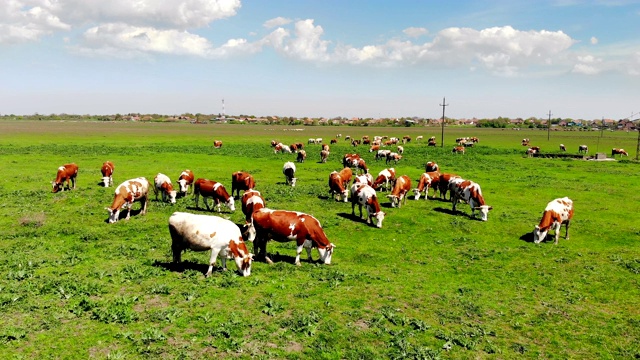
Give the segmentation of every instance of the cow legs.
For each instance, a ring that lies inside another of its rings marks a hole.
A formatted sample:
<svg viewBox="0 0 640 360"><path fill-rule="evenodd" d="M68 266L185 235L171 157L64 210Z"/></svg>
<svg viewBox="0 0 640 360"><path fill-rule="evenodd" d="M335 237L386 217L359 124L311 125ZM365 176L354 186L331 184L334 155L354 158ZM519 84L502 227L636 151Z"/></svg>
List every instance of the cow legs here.
<svg viewBox="0 0 640 360"><path fill-rule="evenodd" d="M146 214L148 202L149 200L148 196L143 197L145 198L140 199L141 205L142 203L141 210L141 214L144 215Z"/></svg>
<svg viewBox="0 0 640 360"><path fill-rule="evenodd" d="M568 235L570 224L570 220L566 220L568 221L565 224L565 228L566 230L565 235L565 239L569 240L569 233Z"/></svg>
<svg viewBox="0 0 640 360"><path fill-rule="evenodd" d="M219 249L212 249L208 270L206 274L205 273L205 277L209 277L211 275L213 267L216 263L217 258L220 251ZM223 261L223 266L224 264L224 259Z"/></svg>

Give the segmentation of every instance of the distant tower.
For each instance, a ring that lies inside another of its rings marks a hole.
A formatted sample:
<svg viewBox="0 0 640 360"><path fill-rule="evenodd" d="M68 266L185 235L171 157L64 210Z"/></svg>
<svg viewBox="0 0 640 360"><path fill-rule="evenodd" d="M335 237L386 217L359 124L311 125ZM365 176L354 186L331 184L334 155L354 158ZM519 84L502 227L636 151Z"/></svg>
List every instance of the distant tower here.
<svg viewBox="0 0 640 360"><path fill-rule="evenodd" d="M225 108L224 99L222 99L222 116L220 117L225 118Z"/></svg>

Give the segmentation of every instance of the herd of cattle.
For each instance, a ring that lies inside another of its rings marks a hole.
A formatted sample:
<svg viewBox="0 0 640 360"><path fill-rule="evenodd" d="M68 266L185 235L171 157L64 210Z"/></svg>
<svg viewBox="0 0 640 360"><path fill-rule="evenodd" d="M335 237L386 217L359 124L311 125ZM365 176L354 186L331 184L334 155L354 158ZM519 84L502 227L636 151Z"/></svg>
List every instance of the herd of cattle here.
<svg viewBox="0 0 640 360"><path fill-rule="evenodd" d="M172 240L173 261L179 264L183 250L212 251L206 276L210 275L219 255L222 260L222 266L226 271L226 258L233 258L241 275L249 277L254 254L249 253L244 240L253 242L256 257L268 263L272 262L266 251L267 242L272 239L280 242L297 241L295 264L300 266L300 256L304 248L311 262L311 248L316 248L320 255L320 262L330 265L335 245L328 240L319 221L311 215L293 211L268 209L260 191L255 190L256 182L251 174L239 171L232 173L231 196L220 182L202 178L195 179L192 171L187 169L180 173L177 179L178 189L174 189L172 182L167 175L158 172L152 184L144 177L127 180L115 188L114 196L111 206L106 208L109 214L108 223L118 222L122 208L127 210L125 219L129 220L132 206L136 201L141 204L140 215L146 214L149 198L149 186L153 189L157 201L159 193L163 202L175 203L178 195L185 196L192 191L197 209L201 195L207 210L211 210L207 199L211 198L215 209L220 213L223 204L231 211L235 211L235 196L241 200L245 223L241 228L231 221L219 217L178 212L173 213L169 219L169 229ZM458 203L463 202L469 204L473 217L477 209L481 221L487 221L492 206L486 204L479 184L452 173L441 172L438 165L432 161L427 162L416 187L412 189L412 179L406 175L397 175L394 167L383 169L374 180L364 159L357 153L344 154L342 161L343 170L331 172L328 177L328 185L331 198L343 202L351 201L352 217L358 204L360 220L363 206L366 211L366 223L381 229L385 214L381 209L379 198L380 192L386 192L392 208L402 206L413 189L414 200L419 200L421 196L428 200L429 188L433 189L432 199L439 191L439 197L445 200L448 191L454 214ZM545 239L549 230L554 230L557 245L561 225L565 223L567 240L570 221L573 216L573 202L567 197L551 201L544 211L541 221L534 229L534 242L538 243ZM52 192L64 191L66 187L75 190L78 165L71 163L59 167L53 185ZM287 146L274 140L270 143L276 152L298 152L298 162L304 162L305 153L301 142ZM102 183L106 188L113 185L114 163L107 161L101 167ZM283 167L286 185L296 186L296 165L288 160ZM399 153L372 148L384 139L376 137L370 152L376 151L375 160L385 158L388 162L401 159L387 155ZM329 146L322 143L322 139L309 139L309 144L321 144L321 162L325 162L329 152ZM461 138L456 141L461 148L478 142L478 138ZM381 146L396 145L401 139L391 138ZM397 145L398 152L405 152L401 145ZM410 137L404 137L402 143L410 141ZM363 138L355 147L369 138ZM222 143L217 141L216 147L220 147Z"/></svg>
<svg viewBox="0 0 640 360"><path fill-rule="evenodd" d="M540 146L530 146L530 138L524 138L521 142L521 146L526 146L528 147L526 151L527 156L532 157L535 155L540 153ZM621 148L612 148L611 155L612 158L615 158L616 155L624 156L628 156L628 152ZM578 153L583 154L588 154L588 146L583 144L578 146ZM565 144L559 144L559 149L564 152L567 152Z"/></svg>

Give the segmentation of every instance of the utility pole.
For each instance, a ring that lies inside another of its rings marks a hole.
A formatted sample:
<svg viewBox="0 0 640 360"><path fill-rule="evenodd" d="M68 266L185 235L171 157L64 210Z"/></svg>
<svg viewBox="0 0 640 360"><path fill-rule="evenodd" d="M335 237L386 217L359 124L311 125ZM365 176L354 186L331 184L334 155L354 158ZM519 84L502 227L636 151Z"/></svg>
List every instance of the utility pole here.
<svg viewBox="0 0 640 360"><path fill-rule="evenodd" d="M551 120L551 111L549 111L548 116L548 141L550 140L550 136Z"/></svg>
<svg viewBox="0 0 640 360"><path fill-rule="evenodd" d="M445 107L449 105L450 104L446 104L445 97L443 97L443 102L439 105L443 107L442 124L441 144L442 149L444 146L444 136L445 118Z"/></svg>

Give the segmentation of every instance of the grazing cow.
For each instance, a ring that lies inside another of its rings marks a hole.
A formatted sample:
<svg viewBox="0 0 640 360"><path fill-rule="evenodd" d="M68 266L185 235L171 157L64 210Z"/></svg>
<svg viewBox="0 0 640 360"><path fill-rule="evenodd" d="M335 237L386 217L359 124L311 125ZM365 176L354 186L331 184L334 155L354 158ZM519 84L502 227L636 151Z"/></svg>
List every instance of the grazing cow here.
<svg viewBox="0 0 640 360"><path fill-rule="evenodd" d="M459 153L464 154L465 152L465 147L461 146L455 146L452 151L453 154Z"/></svg>
<svg viewBox="0 0 640 360"><path fill-rule="evenodd" d="M360 140L354 139L356 140L352 140L351 145L352 143L352 146L356 147L360 145L361 144L361 140Z"/></svg>
<svg viewBox="0 0 640 360"><path fill-rule="evenodd" d="M440 175L439 172L426 172L421 175L417 188L413 189L415 195L413 200L419 200L422 193L424 190L424 196L428 201L428 195L430 187L434 189L434 197Z"/></svg>
<svg viewBox="0 0 640 360"><path fill-rule="evenodd" d="M376 154L375 159L377 161L381 159L386 159L389 153L390 155L391 151L392 150L378 150Z"/></svg>
<svg viewBox="0 0 640 360"><path fill-rule="evenodd" d="M549 202L543 213L541 221L534 229L534 243L539 243L545 239L549 230L554 230L555 234L555 244L558 244L560 228L562 224L565 224L566 231L565 234L565 239L569 239L568 231L573 214L574 213L572 200L567 197L559 198Z"/></svg>
<svg viewBox="0 0 640 360"><path fill-rule="evenodd" d="M159 172L154 179L154 187L153 187L156 199L157 202L158 198L158 192L162 192L162 200L163 202L168 200L171 204L176 204L176 196L177 192L173 188L173 186L168 176Z"/></svg>
<svg viewBox="0 0 640 360"><path fill-rule="evenodd" d="M371 186L375 190L379 190L383 184L385 184L384 188L386 192L392 188L393 188L396 177L396 172L394 168L388 168L381 171L380 172L375 180Z"/></svg>
<svg viewBox="0 0 640 360"><path fill-rule="evenodd" d="M337 171L332 171L334 172L330 173L328 182L330 195L336 200L346 202L348 201L348 191L345 187L345 183L343 178L341 176Z"/></svg>
<svg viewBox="0 0 640 360"><path fill-rule="evenodd" d="M369 145L371 144L371 140L369 139L363 139L362 142L363 145Z"/></svg>
<svg viewBox="0 0 640 360"><path fill-rule="evenodd" d="M245 223L248 224L251 222L251 217L253 212L265 207L265 200L258 191L254 190L249 190L244 192L241 201L242 211L245 216Z"/></svg>
<svg viewBox="0 0 640 360"><path fill-rule="evenodd" d="M530 139L526 138L524 139L522 139L521 144L523 146L529 146Z"/></svg>
<svg viewBox="0 0 640 360"><path fill-rule="evenodd" d="M465 147L474 147L475 145L475 143L473 142L466 142L462 144Z"/></svg>
<svg viewBox="0 0 640 360"><path fill-rule="evenodd" d="M438 164L432 161L430 161L425 164L425 172L435 172L439 171L439 167Z"/></svg>
<svg viewBox="0 0 640 360"><path fill-rule="evenodd" d="M455 212L457 204L461 200L468 204L472 211L472 216L475 216L475 210L479 210L480 217L482 221L487 221L488 211L492 210L492 206L486 205L479 184L468 180L463 180L461 181L453 181L450 185L453 206L452 211Z"/></svg>
<svg viewBox="0 0 640 360"><path fill-rule="evenodd" d="M397 146L397 153L399 154L403 154L404 152L404 147L402 146Z"/></svg>
<svg viewBox="0 0 640 360"><path fill-rule="evenodd" d="M559 147L561 151L566 152L566 148L564 144L560 144Z"/></svg>
<svg viewBox="0 0 640 360"><path fill-rule="evenodd" d="M356 167L357 162L360 158L359 154L354 153L350 153L352 154L346 153L343 157L342 163L344 167Z"/></svg>
<svg viewBox="0 0 640 360"><path fill-rule="evenodd" d="M364 159L360 158L358 158L358 159L354 161L354 166L357 174L358 169L361 169L364 173L368 173L369 171L369 170Z"/></svg>
<svg viewBox="0 0 640 360"><path fill-rule="evenodd" d="M292 152L290 147L281 143L279 145L278 143L274 149L274 153L278 154L277 153L279 152L284 153L290 153Z"/></svg>
<svg viewBox="0 0 640 360"><path fill-rule="evenodd" d="M620 155L621 158L624 154L624 156L628 156L628 154L624 149L620 148L613 148L611 154L612 157L615 157L615 155Z"/></svg>
<svg viewBox="0 0 640 360"><path fill-rule="evenodd" d="M386 164L387 164L393 160L395 164L399 163L397 162L402 159L402 156L399 154L394 152L390 152L392 153L387 154L386 160Z"/></svg>
<svg viewBox="0 0 640 360"><path fill-rule="evenodd" d="M196 207L197 209L198 207L199 196L202 195L204 204L205 204L207 210L212 211L209 206L207 199L209 197L213 199L214 206L219 213L223 202L232 212L235 211L235 202L233 197L229 195L224 186L220 183L215 181L202 178L198 178L194 184L194 191Z"/></svg>
<svg viewBox="0 0 640 360"><path fill-rule="evenodd" d="M364 184L354 183L351 187L350 191L351 195L352 211L352 216L355 216L355 205L358 203L360 215L359 217L362 218L362 206L365 206L367 213L366 223L374 225L380 229L385 216L385 213L381 211L375 190L370 186ZM375 224L373 223L375 218Z"/></svg>
<svg viewBox="0 0 640 360"><path fill-rule="evenodd" d="M177 182L179 186L179 192L184 195L188 194L189 186L193 184L194 180L194 175L192 171L188 169L187 169L183 171L182 171L178 178Z"/></svg>
<svg viewBox="0 0 640 360"><path fill-rule="evenodd" d="M298 151L302 150L304 148L304 144L300 142L293 144L297 147Z"/></svg>
<svg viewBox="0 0 640 360"><path fill-rule="evenodd" d="M280 143L279 141L275 140L271 140L271 147L275 147L276 145Z"/></svg>
<svg viewBox="0 0 640 360"><path fill-rule="evenodd" d="M103 186L106 187L113 185L113 181L112 177L114 170L114 164L110 161L105 161L101 167L102 179Z"/></svg>
<svg viewBox="0 0 640 360"><path fill-rule="evenodd" d="M423 136L421 135L416 137L416 142L418 142L422 140L423 140Z"/></svg>
<svg viewBox="0 0 640 360"><path fill-rule="evenodd" d="M296 153L298 150L297 144L294 143L294 144L289 145L290 150L294 153Z"/></svg>
<svg viewBox="0 0 640 360"><path fill-rule="evenodd" d="M52 192L56 193L59 191L64 191L64 182L66 182L68 189L76 189L76 179L78 171L78 166L74 163L70 163L59 167L57 171L56 179L52 183Z"/></svg>
<svg viewBox="0 0 640 360"><path fill-rule="evenodd" d="M373 178L371 174L370 173L366 173L359 176L355 176L354 179L354 184L363 184L367 185L372 186L373 182Z"/></svg>
<svg viewBox="0 0 640 360"><path fill-rule="evenodd" d="M340 133L336 135L336 138L341 138L342 136L342 134Z"/></svg>
<svg viewBox="0 0 640 360"><path fill-rule="evenodd" d="M309 138L308 140L308 144L315 144L316 142L317 141L313 138Z"/></svg>
<svg viewBox="0 0 640 360"><path fill-rule="evenodd" d="M303 163L306 158L306 151L304 150L299 150L298 153L297 158L297 162Z"/></svg>
<svg viewBox="0 0 640 360"><path fill-rule="evenodd" d="M411 188L411 182L410 178L406 175L402 175L396 179L392 192L387 196L391 201L391 206L400 208L404 199L404 204L406 204L407 194Z"/></svg>
<svg viewBox="0 0 640 360"><path fill-rule="evenodd" d="M353 173L350 167L344 167L339 173L343 181L344 186L346 187L351 180Z"/></svg>
<svg viewBox="0 0 640 360"><path fill-rule="evenodd" d="M321 158L321 163L326 163L328 159L330 152L325 150L321 150L320 154Z"/></svg>
<svg viewBox="0 0 640 360"><path fill-rule="evenodd" d="M453 174L448 174L444 173L446 174L441 174L438 178L437 184L440 197L441 198L446 200L446 195L449 190L450 184L453 180L461 179L460 176ZM450 197L451 199L451 194Z"/></svg>
<svg viewBox="0 0 640 360"><path fill-rule="evenodd" d="M238 171L232 174L232 190L231 195L238 198L240 197L240 190L246 191L255 188L255 181L252 175L246 172Z"/></svg>
<svg viewBox="0 0 640 360"><path fill-rule="evenodd" d="M472 143L478 143L479 141L480 140L476 137L471 137L470 139Z"/></svg>
<svg viewBox="0 0 640 360"><path fill-rule="evenodd" d="M537 151L539 150L537 150L533 148L528 148L526 152L526 153L528 157L532 157L539 152Z"/></svg>
<svg viewBox="0 0 640 360"><path fill-rule="evenodd" d="M222 146L222 141L218 140L214 140L214 148L221 148Z"/></svg>
<svg viewBox="0 0 640 360"><path fill-rule="evenodd" d="M335 139L331 139L330 141L330 144L337 144L338 140L334 138Z"/></svg>
<svg viewBox="0 0 640 360"><path fill-rule="evenodd" d="M403 136L402 141L403 144L409 143L411 141L411 137L409 136Z"/></svg>
<svg viewBox="0 0 640 360"><path fill-rule="evenodd" d="M141 203L141 214L145 216L149 199L148 197L149 183L147 179L143 177L139 177L139 178L127 180L121 184L116 188L114 198L111 207L104 208L109 212L108 223L114 223L118 221L121 208L127 208L127 213L126 220L130 220L130 214L133 203L137 201Z"/></svg>
<svg viewBox="0 0 640 360"><path fill-rule="evenodd" d="M315 144L321 144L323 140L322 138L316 138L315 140Z"/></svg>
<svg viewBox="0 0 640 360"><path fill-rule="evenodd" d="M588 146L586 145L579 145L579 153L586 153L584 154L588 153Z"/></svg>
<svg viewBox="0 0 640 360"><path fill-rule="evenodd" d="M369 152L372 152L376 151L376 152L380 150L380 146L378 145L372 145L369 150Z"/></svg>
<svg viewBox="0 0 640 360"><path fill-rule="evenodd" d="M173 263L180 263L182 252L188 249L195 251L211 251L208 270L204 277L210 277L213 267L216 263L218 255L221 255L222 269L226 271L226 257L233 258L240 274L245 277L250 275L253 256L248 250L237 225L230 221L216 216L200 215L181 212L174 212L168 220L169 230L172 240Z"/></svg>
<svg viewBox="0 0 640 360"><path fill-rule="evenodd" d="M310 215L298 212L282 210L275 210L263 208L253 212L252 221L248 228L248 240L254 242L254 250L260 259L264 258L267 263L272 264L272 261L267 254L266 247L268 240L274 240L280 242L296 241L297 245L296 254L295 265L300 266L300 255L303 249L306 249L309 261L312 262L311 251L313 247L317 248L320 256L319 262L326 264L330 264L335 245L329 241L323 230L319 221L314 217Z"/></svg>
<svg viewBox="0 0 640 360"><path fill-rule="evenodd" d="M351 140L351 136L350 135L346 135L344 139L345 139L345 141Z"/></svg>
<svg viewBox="0 0 640 360"><path fill-rule="evenodd" d="M435 139L432 140L431 138L428 142L428 146L432 147L436 147L437 145L436 141L435 140Z"/></svg>
<svg viewBox="0 0 640 360"><path fill-rule="evenodd" d="M330 151L330 149L329 145L325 144L322 144L322 150L324 150L328 152Z"/></svg>
<svg viewBox="0 0 640 360"><path fill-rule="evenodd" d="M282 171L285 176L285 180L287 185L292 185L290 186L295 187L297 178L295 178L296 167L294 163L292 162L286 162L283 167Z"/></svg>

